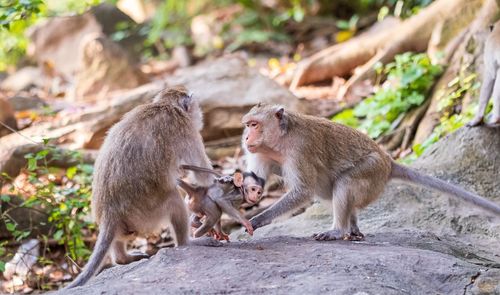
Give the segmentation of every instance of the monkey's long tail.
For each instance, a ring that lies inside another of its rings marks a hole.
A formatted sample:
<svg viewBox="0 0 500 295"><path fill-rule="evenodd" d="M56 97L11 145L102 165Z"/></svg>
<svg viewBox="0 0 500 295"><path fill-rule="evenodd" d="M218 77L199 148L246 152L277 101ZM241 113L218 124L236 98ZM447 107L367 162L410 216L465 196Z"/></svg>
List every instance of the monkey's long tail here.
<svg viewBox="0 0 500 295"><path fill-rule="evenodd" d="M437 178L425 175L412 169L393 162L392 165L391 178L396 178L420 184L437 190L443 192L454 195L464 200L500 216L500 205L493 202L473 193L467 191L455 185L446 182Z"/></svg>
<svg viewBox="0 0 500 295"><path fill-rule="evenodd" d="M113 221L109 220L106 217L106 222L100 227L98 236L94 250L82 272L78 276L71 284L67 286L68 289L84 285L95 273L98 269L105 257L113 241L115 233L116 226Z"/></svg>

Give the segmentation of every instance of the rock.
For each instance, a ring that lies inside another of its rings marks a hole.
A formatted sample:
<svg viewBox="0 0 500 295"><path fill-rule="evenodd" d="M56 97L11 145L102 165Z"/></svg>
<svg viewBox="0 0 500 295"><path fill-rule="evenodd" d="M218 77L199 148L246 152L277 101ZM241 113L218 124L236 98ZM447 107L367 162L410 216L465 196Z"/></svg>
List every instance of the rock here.
<svg viewBox="0 0 500 295"><path fill-rule="evenodd" d="M114 90L135 88L147 81L145 75L132 63L127 54L119 45L102 35L92 34L88 34L83 38L79 52L78 57L80 64L75 78L76 82L74 100L80 100L98 95L105 95L109 92Z"/></svg>
<svg viewBox="0 0 500 295"><path fill-rule="evenodd" d="M14 96L9 98L9 101L15 111L21 111L33 109L38 109L48 105L47 104L47 103L38 97L36 96L30 96L16 95Z"/></svg>
<svg viewBox="0 0 500 295"><path fill-rule="evenodd" d="M78 67L78 59L75 57L77 49L81 47L81 42L87 34L104 34L109 37L117 31L117 25L125 23L129 28L135 28L136 24L131 18L112 5L106 4L100 4L82 15L54 17L31 28L29 32L29 37L31 41L28 53L33 56L39 65L48 64L55 69L56 72L68 78L72 77ZM138 52L135 47L142 42L143 38L133 32L129 36L120 40L119 44L128 50L132 56L136 56Z"/></svg>
<svg viewBox="0 0 500 295"><path fill-rule="evenodd" d="M131 294L142 292L150 294L172 293L301 294L331 293L339 294L497 294L500 289L500 251L498 244L500 221L462 202L435 192L404 184L390 184L379 201L360 213L360 227L366 236L365 241L357 242L342 241L318 242L309 237L314 233L328 229L332 221L329 209L317 203L300 215L258 229L252 238L240 231L231 235L232 242L220 248L196 247L163 249L150 259L112 268L104 271L85 286L68 291L64 289L57 294ZM466 187L498 202L500 195L499 179L500 155L497 150L500 145L500 133L498 129L482 128L463 128L441 140L423 155L413 166L418 169Z"/></svg>
<svg viewBox="0 0 500 295"><path fill-rule="evenodd" d="M42 87L44 82L42 71L36 67L32 67L28 66L20 69L7 77L7 78L0 83L0 88L4 90L8 90L16 92L23 90L27 90L32 87Z"/></svg>
<svg viewBox="0 0 500 295"><path fill-rule="evenodd" d="M281 104L290 109L307 112L302 102L289 91L268 78L263 76L253 69L247 66L244 59L234 55L230 55L211 61L202 63L193 67L178 70L174 75L166 79L167 85L174 85L183 84L194 93L195 98L199 99L204 115L205 124L202 134L205 140L209 140L241 134L242 127L241 118L251 107L261 102Z"/></svg>
<svg viewBox="0 0 500 295"><path fill-rule="evenodd" d="M6 125L12 129L17 130L17 123L11 104L6 100L0 97L0 122L1 122ZM10 129L0 124L0 137L1 137L13 132Z"/></svg>
<svg viewBox="0 0 500 295"><path fill-rule="evenodd" d="M295 238L282 236L242 242L233 242L219 248L199 247L190 247L162 249L154 256L125 266L117 266L105 270L85 286L69 290L61 290L55 294L166 294L323 294L462 294L464 289L478 272L486 278L494 279L500 275L500 270L493 268L484 273L482 267L444 253L430 251L377 239L361 243L341 242L316 242L309 238ZM440 243L435 240L408 235L404 237L415 242L430 243ZM392 240L391 235L385 235L385 239Z"/></svg>

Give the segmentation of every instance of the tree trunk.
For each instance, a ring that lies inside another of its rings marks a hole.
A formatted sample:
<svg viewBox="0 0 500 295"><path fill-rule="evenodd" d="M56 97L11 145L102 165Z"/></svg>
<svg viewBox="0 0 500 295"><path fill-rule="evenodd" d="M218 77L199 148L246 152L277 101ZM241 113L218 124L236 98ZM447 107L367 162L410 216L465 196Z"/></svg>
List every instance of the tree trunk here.
<svg viewBox="0 0 500 295"><path fill-rule="evenodd" d="M450 65L437 83L431 96L431 103L417 130L414 142L421 143L431 134L435 126L438 124L442 114L438 107L441 99L451 94L456 88L448 86L449 82L457 77L465 77L482 71L483 59L482 59L484 43L489 31L489 26L495 22L498 16L499 8L496 0L487 0L475 19L470 25L464 35L456 38L463 38L455 51L451 56ZM471 100L466 97L474 96L470 89L462 97L465 106Z"/></svg>

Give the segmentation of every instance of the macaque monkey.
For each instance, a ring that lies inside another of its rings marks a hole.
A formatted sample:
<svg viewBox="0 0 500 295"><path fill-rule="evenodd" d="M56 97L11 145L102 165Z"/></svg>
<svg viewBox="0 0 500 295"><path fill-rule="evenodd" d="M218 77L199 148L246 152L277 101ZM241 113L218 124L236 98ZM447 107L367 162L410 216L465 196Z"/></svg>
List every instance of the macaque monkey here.
<svg viewBox="0 0 500 295"><path fill-rule="evenodd" d="M193 237L200 237L210 232L215 227L215 236L219 239L223 239L228 240L228 236L222 231L220 219L223 212L227 214L242 224L251 236L253 233L253 229L250 223L242 214L238 209L243 202L254 204L258 202L262 197L265 181L252 172L247 172L243 173L237 172L232 176L222 176L213 170L189 165L181 165L182 169L214 174L218 176L213 184L209 186L194 186L179 179L178 184L189 196L188 206L192 213L191 218L191 226L197 228Z"/></svg>
<svg viewBox="0 0 500 295"><path fill-rule="evenodd" d="M490 34L486 39L483 58L484 58L484 64L483 79L480 91L478 110L473 120L467 124L470 127L479 125L483 123L484 114L490 98L493 100L493 105L492 116L490 124L494 125L496 124L500 124L500 21L495 23Z"/></svg>
<svg viewBox="0 0 500 295"><path fill-rule="evenodd" d="M202 114L198 104L183 86L164 90L154 97L153 102L136 107L111 128L102 146L95 163L95 170L93 178L92 213L99 226L99 233L94 250L87 264L80 275L70 284L69 288L83 285L94 275L109 252L113 262L119 264L126 264L149 256L142 253L127 253L126 242L136 237L158 232L169 226L177 246L192 244L199 245L218 246L222 244L211 238L206 238L190 240L187 208L176 187L176 179L182 175L178 167L184 163L194 163L202 167L211 168L210 162L205 152L200 131L202 127ZM196 181L209 186L213 181L213 176L204 174L199 176L195 175Z"/></svg>
<svg viewBox="0 0 500 295"><path fill-rule="evenodd" d="M313 196L332 201L333 209L333 224L331 230L314 235L316 240L331 240L364 237L357 226L357 210L365 207L379 197L390 179L400 179L412 182L438 190L458 197L492 212L500 216L500 206L484 198L466 191L459 187L433 177L424 175L414 170L396 163L371 139L362 133L349 127L321 118L299 114L285 109L277 105L259 104L251 109L242 119L245 126L242 143L248 155L248 169L255 172L260 177L267 178L270 173L281 173L288 188L288 192L272 206L250 220L254 230L271 223L275 218L311 202Z"/></svg>

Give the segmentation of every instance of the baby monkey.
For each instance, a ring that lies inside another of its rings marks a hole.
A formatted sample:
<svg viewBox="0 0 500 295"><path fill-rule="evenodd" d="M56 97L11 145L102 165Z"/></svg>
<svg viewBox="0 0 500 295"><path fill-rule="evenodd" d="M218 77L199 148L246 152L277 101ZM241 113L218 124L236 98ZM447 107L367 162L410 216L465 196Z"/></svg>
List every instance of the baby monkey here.
<svg viewBox="0 0 500 295"><path fill-rule="evenodd" d="M223 176L213 170L191 165L180 165L181 169L213 174L217 176L213 184L209 186L197 186L189 184L179 178L178 184L189 196L188 206L192 213L191 218L191 226L197 229L196 230L193 237L200 237L210 232L214 233L217 239L229 240L228 236L222 231L220 219L223 212L227 214L236 220L244 226L249 234L253 235L253 228L251 224L238 209L242 203L256 204L262 197L265 180L259 177L252 172L236 173L232 176ZM212 231L215 226L215 232Z"/></svg>

